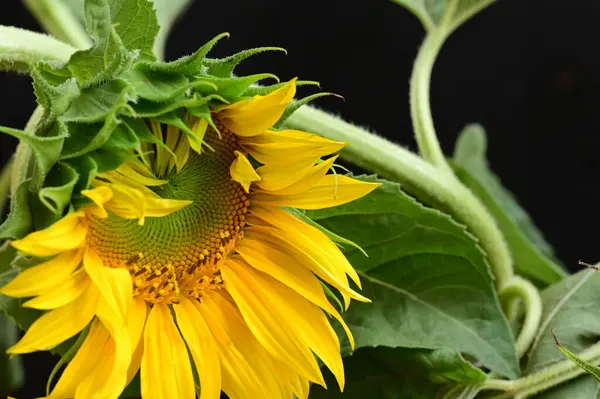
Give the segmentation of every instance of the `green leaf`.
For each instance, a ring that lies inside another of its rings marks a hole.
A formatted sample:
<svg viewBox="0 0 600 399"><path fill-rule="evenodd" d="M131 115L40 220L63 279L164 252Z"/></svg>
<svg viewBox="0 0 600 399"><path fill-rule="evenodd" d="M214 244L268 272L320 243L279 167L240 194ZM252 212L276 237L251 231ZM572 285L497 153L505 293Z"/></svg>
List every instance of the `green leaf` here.
<svg viewBox="0 0 600 399"><path fill-rule="evenodd" d="M597 316L600 312L600 274L593 270L586 269L566 278L560 282L545 289L541 294L543 305L543 312L541 324L528 354L528 361L524 370L527 375L540 370L558 361L563 360L563 356L557 347L552 335L552 329L560 337L561 343L575 352L580 352L598 341L600 334L600 320Z"/></svg>
<svg viewBox="0 0 600 399"><path fill-rule="evenodd" d="M20 356L13 357L12 359L6 354L6 350L17 342L18 338L18 331L16 326L10 318L0 314L0 396L4 397L20 388L24 381L24 374L22 362Z"/></svg>
<svg viewBox="0 0 600 399"><path fill-rule="evenodd" d="M49 36L27 30L14 27L0 26L0 70L13 71L24 73L30 71L31 66L40 61L45 60L66 61L76 49Z"/></svg>
<svg viewBox="0 0 600 399"><path fill-rule="evenodd" d="M91 123L103 121L110 112L117 106L124 106L127 102L128 98L123 98L122 93L128 87L128 83L120 79L115 79L102 86L83 89L80 95L71 102L70 106L60 118L66 122Z"/></svg>
<svg viewBox="0 0 600 399"><path fill-rule="evenodd" d="M130 51L141 50L140 60L155 60L154 49L155 38L159 31L159 27L155 10L154 11L153 2L149 0L107 0L110 10L111 22L122 41L123 45Z"/></svg>
<svg viewBox="0 0 600 399"><path fill-rule="evenodd" d="M0 126L0 132L13 136L26 143L31 147L34 156L36 160L37 172L34 176L34 186L39 188L52 167L59 159L65 137L65 130L61 123L57 123L57 128L54 130L56 134L51 137L39 137L23 131Z"/></svg>
<svg viewBox="0 0 600 399"><path fill-rule="evenodd" d="M206 56L215 44L224 37L229 37L229 33L222 33L203 45L202 47L192 54L171 62L150 62L145 64L145 67L155 71L167 73L180 74L190 76L201 72L202 65Z"/></svg>
<svg viewBox="0 0 600 399"><path fill-rule="evenodd" d="M406 8L414 14L421 22L426 30L429 31L444 23L450 26L452 30L459 26L479 11L493 3L496 0L391 0L394 2ZM447 12L446 20L442 19Z"/></svg>
<svg viewBox="0 0 600 399"><path fill-rule="evenodd" d="M301 107L318 98L328 96L333 96L341 98L344 98L333 93L325 92L319 92L321 93L316 93L298 100L292 101L286 108L280 119L276 123L274 126L275 129L279 129L289 118L289 117Z"/></svg>
<svg viewBox="0 0 600 399"><path fill-rule="evenodd" d="M61 159L68 159L78 157L100 148L106 143L117 126L121 123L118 116L122 108L131 109L127 102L130 100L130 93L133 88L129 86L126 89L122 90L112 108L106 114L102 122L91 124L87 124L69 123L69 130L70 136L65 140L64 149L61 155Z"/></svg>
<svg viewBox="0 0 600 399"><path fill-rule="evenodd" d="M156 10L156 14L160 28L158 32L154 46L154 50L160 60L164 58L165 49L168 36L172 27L180 16L181 16L191 2L193 0L153 0L154 6Z"/></svg>
<svg viewBox="0 0 600 399"><path fill-rule="evenodd" d="M314 384L311 388L309 399L330 399L395 398L428 399L435 398L440 393L452 385L462 383L477 383L486 379L486 375L461 357L459 353L446 349L434 350L378 347L376 348L360 348L351 356L345 358L344 363L347 383L343 395L339 390L331 374L325 374L328 391Z"/></svg>
<svg viewBox="0 0 600 399"><path fill-rule="evenodd" d="M82 87L86 87L107 81L128 70L136 59L149 60L154 60L153 48L155 37L158 32L158 25L152 4L149 0L85 0L85 24L88 32L94 41L94 45L89 49L75 53L68 62L67 67Z"/></svg>
<svg viewBox="0 0 600 399"><path fill-rule="evenodd" d="M62 216L63 212L69 204L73 193L73 190L80 175L72 167L65 163L57 162L49 174L44 186L38 193L39 200L53 213L58 217Z"/></svg>
<svg viewBox="0 0 600 399"><path fill-rule="evenodd" d="M278 51L286 53L288 52L284 49L279 47L262 47L245 50L222 59L206 59L204 63L207 67L207 74L223 78L232 77L235 69L242 61L254 55L270 51Z"/></svg>
<svg viewBox="0 0 600 399"><path fill-rule="evenodd" d="M130 67L135 58L135 54L128 51L114 26L115 21L111 17L111 10L106 0L85 0L85 21L86 29L95 43L90 49L79 51L72 55L66 67L77 80L81 87L86 87L105 82L117 76Z"/></svg>
<svg viewBox="0 0 600 399"><path fill-rule="evenodd" d="M486 158L487 141L483 128L478 125L468 125L461 133L456 143L453 159L456 175L486 206L497 222L509 246L518 273L548 285L557 282L567 274L562 268L551 259L552 249L535 226L527 214L519 205L513 195L504 188L498 178L489 168Z"/></svg>
<svg viewBox="0 0 600 399"><path fill-rule="evenodd" d="M565 356L571 360L581 368L586 371L591 375L600 383L600 368L582 359L562 345L554 334L553 332L553 337L557 345L560 350Z"/></svg>
<svg viewBox="0 0 600 399"><path fill-rule="evenodd" d="M43 115L35 129L36 135L45 135L47 130L52 124L58 116L62 115L70 106L72 101L80 95L80 90L75 79L68 79L56 85L48 79L56 78L53 74L46 73L42 70L50 66L43 64L38 64L38 66L32 69L31 74L33 81L33 85L38 104L44 107Z"/></svg>
<svg viewBox="0 0 600 399"><path fill-rule="evenodd" d="M8 216L0 226L0 240L21 238L27 234L30 230L32 225L32 216L30 211L29 198L29 186L31 181L30 179L26 179L20 182L20 183L11 199L10 206L10 210Z"/></svg>
<svg viewBox="0 0 600 399"><path fill-rule="evenodd" d="M357 347L384 345L392 347L417 347L430 349L447 348L471 355L488 368L510 378L515 378L519 372L512 334L498 302L489 268L482 252L471 235L448 216L436 210L424 207L402 192L398 184L380 180L382 185L369 195L352 203L323 210L306 212L309 217L329 230L354 242L368 253L368 258L354 248L347 248L346 255L361 277L364 295L372 300L370 304L354 303L344 317L355 335ZM360 180L378 181L371 176Z"/></svg>
<svg viewBox="0 0 600 399"><path fill-rule="evenodd" d="M525 375L529 375L565 359L563 355L557 346L552 335L552 330L556 333L563 345L573 352L578 353L598 342L600 335L600 320L597 316L600 312L600 274L594 270L587 269L568 277L544 290L541 294L543 305L543 313L540 328L529 351L524 369ZM595 393L598 387L596 380L589 375L569 382L535 397L537 399L560 399L564 398L585 399L596 399Z"/></svg>

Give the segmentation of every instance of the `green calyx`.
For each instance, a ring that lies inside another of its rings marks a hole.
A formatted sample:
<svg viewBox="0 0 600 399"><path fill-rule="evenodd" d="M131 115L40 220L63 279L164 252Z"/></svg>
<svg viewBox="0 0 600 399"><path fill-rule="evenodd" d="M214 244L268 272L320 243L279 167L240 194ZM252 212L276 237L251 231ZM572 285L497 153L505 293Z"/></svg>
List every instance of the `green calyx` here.
<svg viewBox="0 0 600 399"><path fill-rule="evenodd" d="M210 111L258 95L265 95L282 86L275 75L265 73L239 77L234 75L235 66L250 56L267 51L286 51L275 47L250 49L222 59L209 58L208 53L219 40L229 36L226 32L218 35L192 54L171 62L158 61L153 50L158 26L151 0L85 0L85 25L93 44L90 48L74 52L66 63L48 59L29 66L38 103L43 111L35 112L38 118L24 131L0 127L0 131L18 138L22 143L15 159L10 215L0 227L0 239L18 239L34 230L46 227L61 217L67 209L80 207L87 200L79 193L88 188L97 174L115 169L141 149L144 142L156 144L157 139L150 134L144 119L152 119L168 125L173 125L184 131L188 130L187 115L204 118L214 127ZM279 122L277 127L300 106L313 99L329 93L319 93L291 103ZM268 86L255 86L266 79L275 79L278 83ZM318 83L305 81L296 85L314 85ZM26 216L35 213L35 219Z"/></svg>

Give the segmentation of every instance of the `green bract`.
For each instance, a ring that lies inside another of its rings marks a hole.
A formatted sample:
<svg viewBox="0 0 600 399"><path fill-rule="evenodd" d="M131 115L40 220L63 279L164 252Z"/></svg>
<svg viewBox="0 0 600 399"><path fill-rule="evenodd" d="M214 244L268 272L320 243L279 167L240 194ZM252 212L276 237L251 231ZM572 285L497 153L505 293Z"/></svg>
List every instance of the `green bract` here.
<svg viewBox="0 0 600 399"><path fill-rule="evenodd" d="M277 76L267 73L238 77L233 75L235 67L245 59L261 52L283 50L271 47L251 49L223 59L208 58L209 51L220 40L229 36L225 32L211 40L193 54L171 62L158 61L154 53L154 42L159 29L152 1L87 0L85 4L85 25L93 43L89 49L74 52L66 63L52 60L42 60L29 65L37 100L43 110L30 130L23 131L7 128L0 130L21 140L14 168L13 181L14 193L9 216L0 227L0 239L17 239L34 230L46 227L58 219L70 205L79 206L85 201L80 192L88 188L96 175L116 168L131 156L130 150L140 150L140 142L157 142L140 118L149 118L190 131L185 120L186 113L205 118L212 125L210 110L260 94L264 95L282 86L282 83L259 88L255 84L269 79L278 81ZM319 93L290 104L279 124L301 105L326 93ZM315 84L315 82L298 82L298 84Z"/></svg>

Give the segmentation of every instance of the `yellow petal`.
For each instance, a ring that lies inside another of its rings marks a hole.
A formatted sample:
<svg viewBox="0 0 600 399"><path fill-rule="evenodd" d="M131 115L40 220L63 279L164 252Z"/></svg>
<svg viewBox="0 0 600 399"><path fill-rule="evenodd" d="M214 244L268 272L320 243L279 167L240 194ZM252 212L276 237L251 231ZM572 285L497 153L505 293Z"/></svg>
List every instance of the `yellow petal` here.
<svg viewBox="0 0 600 399"><path fill-rule="evenodd" d="M366 195L379 186L381 184L364 182L341 175L326 175L319 183L306 191L293 194L282 194L280 195L276 192L254 192L252 199L254 202L272 205L293 207L301 209L322 209L341 205L353 201Z"/></svg>
<svg viewBox="0 0 600 399"><path fill-rule="evenodd" d="M104 207L105 203L111 200L113 193L109 188L104 186L105 187L97 187L93 189L87 190L82 190L81 194L89 198L96 206L90 205L84 207L84 211L97 217L102 218L106 218L108 215Z"/></svg>
<svg viewBox="0 0 600 399"><path fill-rule="evenodd" d="M304 192L321 182L328 171L332 168L333 164L337 158L337 155L315 165L310 165L307 167L286 168L279 165L265 165L257 170L262 180L257 186L262 190L268 191L278 195L290 195Z"/></svg>
<svg viewBox="0 0 600 399"><path fill-rule="evenodd" d="M286 370L285 366L278 370L273 368L273 360L251 334L234 305L217 292L212 292L208 295L203 297L201 303L196 302L192 303L201 313L215 338L221 366L222 388L230 399L244 399L248 398L259 399L283 398L277 382L273 380L274 376L281 378L279 371ZM270 365L270 369L264 367Z"/></svg>
<svg viewBox="0 0 600 399"><path fill-rule="evenodd" d="M314 256L319 258L321 263L330 265L332 269L338 269L339 273L347 273L360 289L361 285L359 276L336 244L329 239L326 235L315 227L308 225L291 214L280 208L272 207L255 206L252 212L252 216L259 218L280 230L288 232L295 242L297 242L307 248L312 248Z"/></svg>
<svg viewBox="0 0 600 399"><path fill-rule="evenodd" d="M129 311L133 304L132 280L130 274L126 269L120 268L113 268L104 266L102 261L98 254L93 249L87 249L84 255L84 267L90 278L100 291L102 296L114 317L120 324L127 325Z"/></svg>
<svg viewBox="0 0 600 399"><path fill-rule="evenodd" d="M188 140L189 145L195 152L199 154L202 152L201 145L199 145L203 142L208 126L208 121L203 118L198 118L192 127L191 132L193 132L193 137L188 136Z"/></svg>
<svg viewBox="0 0 600 399"><path fill-rule="evenodd" d="M290 334L286 327L273 317L272 313L278 309L270 307L271 301L261 302L266 298L262 298L254 291L259 288L250 281L242 286L242 280L238 273L238 264L230 258L221 270L227 287L250 329L259 341L271 355L279 359L290 367L297 373L317 383L324 385L322 376L314 357L305 342Z"/></svg>
<svg viewBox="0 0 600 399"><path fill-rule="evenodd" d="M239 241L236 246L236 250L244 259L248 264L278 280L311 302L330 314L335 317L344 329L349 339L352 348L354 349L354 339L347 325L335 308L333 307L324 294L323 289L317 278L308 269L292 256L285 252L276 249L263 242L257 240L253 240L251 236Z"/></svg>
<svg viewBox="0 0 600 399"><path fill-rule="evenodd" d="M80 269L59 285L44 294L25 302L22 306L32 308L43 310L49 310L58 308L67 304L77 299L89 286L91 282L84 270Z"/></svg>
<svg viewBox="0 0 600 399"><path fill-rule="evenodd" d="M94 366L90 372L81 382L78 386L73 399L85 399L95 397L106 399L117 399L125 385L123 381L123 387L113 385L115 384L111 377L112 367L115 362L116 351L115 346L115 341L110 337L101 350L100 356L95 359Z"/></svg>
<svg viewBox="0 0 600 399"><path fill-rule="evenodd" d="M216 114L217 118L231 131L239 136L254 136L262 133L273 126L280 118L295 94L296 87L295 83L296 79L293 79L284 86L265 96L256 96L248 100L238 102L220 109Z"/></svg>
<svg viewBox="0 0 600 399"><path fill-rule="evenodd" d="M220 365L215 341L207 325L202 316L195 306L186 297L180 297L180 305L173 305L177 320L177 324L185 341L191 353L199 376L201 388L201 394L200 399L219 399L221 392L221 380Z"/></svg>
<svg viewBox="0 0 600 399"><path fill-rule="evenodd" d="M82 330L92 319L97 309L99 300L99 292L95 286L92 285L81 295L79 299L68 304L58 309L49 312L43 315L30 326L25 335L17 344L7 350L9 354L19 354L50 349L70 338Z"/></svg>
<svg viewBox="0 0 600 399"><path fill-rule="evenodd" d="M346 309L349 305L349 297L363 302L370 302L370 300L356 292L349 287L346 275L339 270L335 265L331 265L330 260L326 257L321 256L319 252L315 252L311 246L306 243L297 241L295 237L289 232L276 229L256 226L248 227L244 230L245 236L260 241L264 242L273 247L276 251L281 250L288 253L298 260L299 262L314 273L320 278L340 291L344 297L346 304Z"/></svg>
<svg viewBox="0 0 600 399"><path fill-rule="evenodd" d="M245 262L229 259L222 268L222 275L229 291L250 329L256 337L272 355L279 358L291 366L286 355L280 352L292 349L287 345L283 347L275 344L274 339L282 343L282 337L278 334L278 330L282 330L287 337L298 347L305 346L314 352L333 373L342 389L344 385L344 375L339 340L322 311L292 290L271 277L248 266Z"/></svg>
<svg viewBox="0 0 600 399"><path fill-rule="evenodd" d="M19 240L13 241L11 245L21 251L30 255L43 257L55 255L62 252L80 247L84 245L87 231L87 224L85 220L85 216L83 212L75 212L66 216L46 229L34 232Z"/></svg>
<svg viewBox="0 0 600 399"><path fill-rule="evenodd" d="M140 170L140 166L133 166L136 164L144 165L139 162L135 161L130 161L123 164L113 171L101 174L100 176L114 183L121 183L128 185L148 187L155 186L160 186L169 182L166 180L158 179L149 173L144 173Z"/></svg>
<svg viewBox="0 0 600 399"><path fill-rule="evenodd" d="M167 305L158 303L154 305L148 317L144 331L144 352L142 357L141 374L141 391L143 399L195 399L195 390L191 366L186 346L179 333Z"/></svg>
<svg viewBox="0 0 600 399"><path fill-rule="evenodd" d="M240 152L239 151L235 151L236 158L231 165L230 169L230 173L233 180L239 183L244 189L248 194L251 183L257 181L261 180L260 176L258 175L249 161L247 157Z"/></svg>
<svg viewBox="0 0 600 399"><path fill-rule="evenodd" d="M2 294L14 297L25 297L41 295L49 291L58 286L68 279L81 262L83 250L79 249L69 251L65 252L48 261L36 266L24 270L5 286L0 291Z"/></svg>
<svg viewBox="0 0 600 399"><path fill-rule="evenodd" d="M109 334L100 321L96 319L92 324L89 332L85 340L75 356L69 363L65 369L56 385L53 389L48 399L62 399L73 398L76 390L81 382L94 368L98 359L102 357L104 347L110 338Z"/></svg>
<svg viewBox="0 0 600 399"><path fill-rule="evenodd" d="M143 298L139 297L134 300L134 304L132 310L128 323L128 329L130 341L130 348L135 348L133 352L130 365L127 374L127 384L129 384L139 370L143 353L143 332L148 311L148 307Z"/></svg>
<svg viewBox="0 0 600 399"><path fill-rule="evenodd" d="M110 399L117 399L125 388L128 380L128 372L130 365L132 354L132 349L129 330L127 326L121 318L115 315L115 311L112 305L106 300L106 297L101 297L98 306L97 315L106 329L108 330L111 336L106 345L104 346L102 356L98 359L94 368L78 387L75 395L75 399L84 399L95 397ZM125 321L129 324L129 320ZM139 335L139 331L135 332Z"/></svg>
<svg viewBox="0 0 600 399"><path fill-rule="evenodd" d="M113 192L113 199L106 204L105 208L125 219L139 219L139 224L143 226L145 217L160 217L168 215L179 210L193 202L190 201L163 199L154 194L150 195L140 190L119 184L111 184L110 188Z"/></svg>
<svg viewBox="0 0 600 399"><path fill-rule="evenodd" d="M335 153L341 150L347 143L333 141L316 135L300 131L292 130L283 130L275 132L265 132L264 134L251 137L244 137L239 139L241 145L247 151L257 160L261 163L267 165L293 165L309 163L313 164L321 157Z"/></svg>

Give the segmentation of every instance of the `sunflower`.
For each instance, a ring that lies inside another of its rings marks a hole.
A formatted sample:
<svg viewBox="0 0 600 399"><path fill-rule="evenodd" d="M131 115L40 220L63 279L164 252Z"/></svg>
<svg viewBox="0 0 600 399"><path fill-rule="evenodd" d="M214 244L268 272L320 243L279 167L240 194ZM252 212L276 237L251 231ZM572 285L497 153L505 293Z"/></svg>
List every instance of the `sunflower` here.
<svg viewBox="0 0 600 399"><path fill-rule="evenodd" d="M148 119L135 119L126 126L140 134L143 129L153 138L116 169L98 174L83 195L90 200L46 229L32 233L11 244L25 255L47 258L40 264L23 271L0 292L11 297L32 297L24 306L48 311L32 324L22 339L7 351L14 355L49 349L84 331L85 339L50 393L49 398L117 398L139 370L143 398L188 398L217 399L223 390L231 399L307 398L310 383L325 385L316 357L333 372L341 388L345 383L339 340L329 322L327 313L339 321L353 345L352 335L337 310L329 302L322 287L325 283L338 289L347 307L350 300L369 301L350 287L349 278L360 288L360 279L337 246L324 232L300 219L287 208L320 209L347 203L370 193L377 186L330 172L337 157L331 156L345 145L297 130L271 130L295 95L295 79L274 91L210 110L211 119L186 115L186 123L179 127Z"/></svg>

